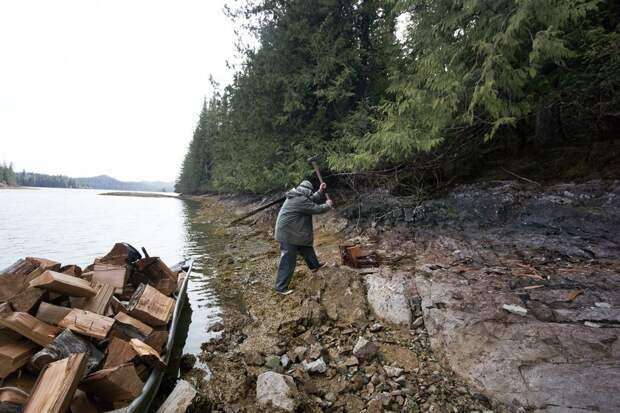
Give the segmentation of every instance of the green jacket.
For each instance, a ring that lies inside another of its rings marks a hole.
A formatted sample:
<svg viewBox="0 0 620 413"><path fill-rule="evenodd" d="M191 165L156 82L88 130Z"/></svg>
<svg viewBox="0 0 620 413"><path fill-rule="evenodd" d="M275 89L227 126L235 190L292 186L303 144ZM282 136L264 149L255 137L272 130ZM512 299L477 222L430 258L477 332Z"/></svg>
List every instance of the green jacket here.
<svg viewBox="0 0 620 413"><path fill-rule="evenodd" d="M318 191L313 194L311 190L301 186L287 192L285 201L279 212L276 223L275 232L275 237L278 241L294 245L309 246L313 246L313 230L312 215L326 213L331 208L325 203L325 196L323 192Z"/></svg>

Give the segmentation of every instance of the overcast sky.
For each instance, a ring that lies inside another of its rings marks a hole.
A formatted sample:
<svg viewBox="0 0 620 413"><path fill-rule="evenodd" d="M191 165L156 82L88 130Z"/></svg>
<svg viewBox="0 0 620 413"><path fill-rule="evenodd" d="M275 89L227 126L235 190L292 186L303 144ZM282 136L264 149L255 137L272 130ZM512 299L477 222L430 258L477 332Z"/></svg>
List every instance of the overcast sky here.
<svg viewBox="0 0 620 413"><path fill-rule="evenodd" d="M232 81L233 71L226 68L226 61L235 59L233 24L223 13L224 0L181 0L177 1L139 0L13 0L1 0L0 5L0 161L13 162L18 171L22 170L79 177L106 174L122 180L174 180L194 129L204 96L210 94L209 75L224 85Z"/></svg>

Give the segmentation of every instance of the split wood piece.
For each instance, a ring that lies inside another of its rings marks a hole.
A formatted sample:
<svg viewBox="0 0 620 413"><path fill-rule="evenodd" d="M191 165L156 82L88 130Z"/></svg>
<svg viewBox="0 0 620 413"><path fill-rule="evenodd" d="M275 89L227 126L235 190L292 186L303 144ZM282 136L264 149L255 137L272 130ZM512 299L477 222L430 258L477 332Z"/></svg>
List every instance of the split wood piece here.
<svg viewBox="0 0 620 413"><path fill-rule="evenodd" d="M27 274L3 274L0 278L0 301L7 301L25 290L29 287L29 282L42 274L45 270L41 267L39 267Z"/></svg>
<svg viewBox="0 0 620 413"><path fill-rule="evenodd" d="M138 281L133 284L145 283L143 284L150 284L163 294L167 296L171 295L176 291L177 283L177 274L171 271L169 267L158 257L148 257L138 260L135 264L135 271L133 275L133 279Z"/></svg>
<svg viewBox="0 0 620 413"><path fill-rule="evenodd" d="M164 328L160 328L155 330L143 341L147 344L156 350L161 354L166 346L169 334L168 330Z"/></svg>
<svg viewBox="0 0 620 413"><path fill-rule="evenodd" d="M46 346L52 342L54 338L58 333L59 329L53 326L39 320L27 313L19 312L14 312L9 314L0 316L0 325L10 329L18 333L41 346Z"/></svg>
<svg viewBox="0 0 620 413"><path fill-rule="evenodd" d="M0 379L3 379L26 364L39 347L36 343L19 337L18 339L4 339L0 340Z"/></svg>
<svg viewBox="0 0 620 413"><path fill-rule="evenodd" d="M42 369L48 364L67 357L73 354L83 353L87 354L87 359L86 372L88 373L95 369L100 364L104 357L103 353L99 350L90 342L72 333L70 330L66 329L53 340L54 341L31 357L31 365L38 370Z"/></svg>
<svg viewBox="0 0 620 413"><path fill-rule="evenodd" d="M87 298L83 297L69 297L70 308L83 309L84 304Z"/></svg>
<svg viewBox="0 0 620 413"><path fill-rule="evenodd" d="M128 341L132 338L137 338L146 341L147 337L141 332L136 328L132 325L115 322L107 338L118 338L123 340Z"/></svg>
<svg viewBox="0 0 620 413"><path fill-rule="evenodd" d="M100 258L97 262L121 266L128 264L140 258L140 253L131 247L127 244L123 243L116 243L110 251L105 256Z"/></svg>
<svg viewBox="0 0 620 413"><path fill-rule="evenodd" d="M39 306L38 310L36 314L36 318L46 323L53 325L57 325L71 310L70 308L60 306L52 304L46 302L42 302Z"/></svg>
<svg viewBox="0 0 620 413"><path fill-rule="evenodd" d="M7 302L2 302L4 303L0 303L0 315L8 314L13 312L14 311L11 305Z"/></svg>
<svg viewBox="0 0 620 413"><path fill-rule="evenodd" d="M177 281L176 293L179 293L181 289L187 275L188 274L183 271L178 272Z"/></svg>
<svg viewBox="0 0 620 413"><path fill-rule="evenodd" d="M26 259L35 262L38 266L43 268L44 270L48 270L57 271L61 268L61 264L55 261L43 258L33 257L26 257Z"/></svg>
<svg viewBox="0 0 620 413"><path fill-rule="evenodd" d="M80 277L81 278L91 283L94 272L93 271L89 271L87 272L83 272Z"/></svg>
<svg viewBox="0 0 620 413"><path fill-rule="evenodd" d="M150 366L161 370L165 368L166 364L160 356L160 354L154 349L145 343L140 340L136 339L131 339L129 343L140 359Z"/></svg>
<svg viewBox="0 0 620 413"><path fill-rule="evenodd" d="M113 368L100 370L91 374L84 379L81 384L81 389L87 393L105 402L119 402L132 400L140 395L144 384L140 379L133 364L129 363Z"/></svg>
<svg viewBox="0 0 620 413"><path fill-rule="evenodd" d="M115 321L114 319L91 312L79 309L73 309L58 323L58 327L67 328L77 333L98 339L102 339L106 338Z"/></svg>
<svg viewBox="0 0 620 413"><path fill-rule="evenodd" d="M110 301L110 307L114 313L114 314L118 314L120 312L126 313L128 311L127 310L124 304L117 297L113 296Z"/></svg>
<svg viewBox="0 0 620 413"><path fill-rule="evenodd" d="M197 393L197 390L188 382L184 380L179 380L174 389L157 411L156 413L185 413L191 404Z"/></svg>
<svg viewBox="0 0 620 413"><path fill-rule="evenodd" d="M82 271L81 267L72 264L70 265L66 265L60 268L58 272L60 272L69 275L79 277L81 277L82 273Z"/></svg>
<svg viewBox="0 0 620 413"><path fill-rule="evenodd" d="M87 355L83 353L78 354L73 354L67 358L48 364L39 376L33 390L30 398L24 408L24 413L65 413L68 409L77 387L85 372L87 361Z"/></svg>
<svg viewBox="0 0 620 413"><path fill-rule="evenodd" d="M118 313L114 318L117 322L122 324L129 325L137 329L144 337L148 337L152 333L154 329L148 325L135 318L130 316L125 313Z"/></svg>
<svg viewBox="0 0 620 413"><path fill-rule="evenodd" d="M127 268L124 266L114 265L102 263L97 263L94 267L92 278L93 281L111 285L116 288L118 293L121 293L127 282Z"/></svg>
<svg viewBox="0 0 620 413"><path fill-rule="evenodd" d="M46 292L47 291L36 288L27 288L10 299L9 301L14 311L23 312L30 312L35 309L38 304L44 299Z"/></svg>
<svg viewBox="0 0 620 413"><path fill-rule="evenodd" d="M117 337L113 337L109 343L106 352L106 358L103 369L108 369L118 367L131 361L138 355L130 343Z"/></svg>
<svg viewBox="0 0 620 413"><path fill-rule="evenodd" d="M15 406L23 406L27 401L30 395L26 392L16 387L7 387L9 386L0 388L0 406L3 404L7 404ZM21 411L22 408L14 410L17 411ZM0 411L4 411L1 408Z"/></svg>
<svg viewBox="0 0 620 413"><path fill-rule="evenodd" d="M89 399L87 394L81 390L77 389L75 393L70 405L70 409L71 413L99 413L99 410L95 404Z"/></svg>
<svg viewBox="0 0 620 413"><path fill-rule="evenodd" d="M90 283L77 277L53 271L47 270L40 276L30 282L30 287L37 287L46 289L50 291L75 297L92 297L96 295L96 290L91 287Z"/></svg>
<svg viewBox="0 0 620 413"><path fill-rule="evenodd" d="M151 368L145 364L143 363L136 363L135 366L136 372L137 374L143 382L146 382L151 372Z"/></svg>
<svg viewBox="0 0 620 413"><path fill-rule="evenodd" d="M93 297L86 299L83 304L82 309L96 313L101 315L105 314L105 312L114 293L115 289L112 285L95 282L93 287L98 293Z"/></svg>
<svg viewBox="0 0 620 413"><path fill-rule="evenodd" d="M150 285L140 284L131 299L128 305L129 314L134 317L152 326L162 326L167 324L171 317L174 309L175 300L166 296Z"/></svg>
<svg viewBox="0 0 620 413"><path fill-rule="evenodd" d="M8 267L0 271L0 276L11 274L18 275L26 275L30 273L40 266L38 263L32 260L28 259L20 259Z"/></svg>

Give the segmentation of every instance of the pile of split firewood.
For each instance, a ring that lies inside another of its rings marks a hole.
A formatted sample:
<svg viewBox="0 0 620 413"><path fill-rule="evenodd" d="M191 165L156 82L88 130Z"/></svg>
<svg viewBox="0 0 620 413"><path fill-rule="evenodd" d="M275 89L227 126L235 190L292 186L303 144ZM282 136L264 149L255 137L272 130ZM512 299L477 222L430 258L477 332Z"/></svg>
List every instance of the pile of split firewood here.
<svg viewBox="0 0 620 413"><path fill-rule="evenodd" d="M0 412L51 413L72 411L72 413L101 412L124 407L141 394L144 382L152 370L165 368L165 363L160 355L164 351L168 336L168 328L175 306L175 295L187 274L180 268L170 268L157 257L142 258L139 252L128 244L117 243L109 253L84 269L74 265L65 265L45 259L29 257L21 259L0 273Z"/></svg>

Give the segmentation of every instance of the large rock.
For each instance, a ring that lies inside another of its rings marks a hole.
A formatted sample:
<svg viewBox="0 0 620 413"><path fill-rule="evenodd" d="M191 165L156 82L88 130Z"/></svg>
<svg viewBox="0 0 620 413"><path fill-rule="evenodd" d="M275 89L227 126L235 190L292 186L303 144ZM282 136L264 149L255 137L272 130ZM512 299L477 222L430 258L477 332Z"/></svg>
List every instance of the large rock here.
<svg viewBox="0 0 620 413"><path fill-rule="evenodd" d="M273 372L269 371L261 374L257 377L256 394L257 401L260 405L266 407L271 406L282 409L286 411L293 412L297 406L297 401L298 391L294 381L291 377Z"/></svg>
<svg viewBox="0 0 620 413"><path fill-rule="evenodd" d="M579 411L620 412L620 345L615 329L594 329L578 324L548 322L511 315L504 312L500 305L506 295L488 293L488 284L480 282L475 286L458 285L455 279L431 280L419 276L416 282L421 295L426 326L433 349L443 356L453 370L480 391L492 398L508 404L514 403L535 408L542 412Z"/></svg>
<svg viewBox="0 0 620 413"><path fill-rule="evenodd" d="M412 313L409 304L409 299L413 294L414 289L412 281L409 280L407 274L401 272L387 275L383 275L384 271L380 274L371 274L366 276L367 294L367 299L370 306L374 313L383 320L396 324L409 325L412 320Z"/></svg>

